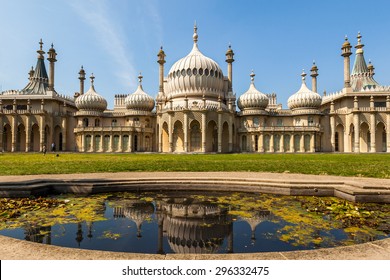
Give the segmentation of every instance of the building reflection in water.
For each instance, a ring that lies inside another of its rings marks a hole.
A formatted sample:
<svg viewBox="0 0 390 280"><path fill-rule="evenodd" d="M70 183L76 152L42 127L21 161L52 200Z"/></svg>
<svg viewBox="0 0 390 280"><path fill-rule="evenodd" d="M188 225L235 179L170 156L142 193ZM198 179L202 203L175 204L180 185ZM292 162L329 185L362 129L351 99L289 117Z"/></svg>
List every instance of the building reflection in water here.
<svg viewBox="0 0 390 280"><path fill-rule="evenodd" d="M142 223L151 219L154 213L158 227L157 236L158 241L156 253L164 255L163 240L165 236L170 247L175 253L188 254L199 254L216 253L221 247L225 239L227 243L226 251L233 254L233 216L228 214L228 209L209 202L187 197L168 197L170 198L156 199L154 203L141 200L129 200L117 201L114 211L114 218L127 218L133 221L137 226L137 237L142 238L141 229ZM251 228L251 238L254 243L256 227L270 215L270 211L253 211L251 218L244 218Z"/></svg>
<svg viewBox="0 0 390 280"><path fill-rule="evenodd" d="M184 194L180 195L176 194L172 197L156 198L153 202L137 199L113 198L113 218L118 218L127 219L135 223L137 229L136 236L138 239L142 238L142 223L151 221L157 223L157 244L156 253L161 254L166 254L163 247L165 237L172 251L176 253L185 254L202 254L222 252L233 253L234 227L234 221L238 217L229 214L227 205L226 207L199 199L190 197ZM51 244L52 236L52 226L35 226L29 225L24 227L25 240L41 243ZM251 241L254 245L256 238L255 233L258 225L264 221L269 220L272 216L270 211L260 210L256 210L249 212L250 218L242 217L241 220L247 222L251 229ZM93 231L94 222L90 221L78 221L74 239L80 248L86 234L87 239L93 239ZM95 210L97 215L104 216L106 208L103 204L101 209ZM221 248L226 240L225 248ZM83 224L85 227L83 232Z"/></svg>

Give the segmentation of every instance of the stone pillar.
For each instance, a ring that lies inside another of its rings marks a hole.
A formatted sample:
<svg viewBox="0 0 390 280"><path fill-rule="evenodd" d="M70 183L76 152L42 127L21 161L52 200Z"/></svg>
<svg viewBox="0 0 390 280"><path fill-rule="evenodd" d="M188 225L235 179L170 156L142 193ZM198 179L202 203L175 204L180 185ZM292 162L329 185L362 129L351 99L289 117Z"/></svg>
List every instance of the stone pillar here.
<svg viewBox="0 0 390 280"><path fill-rule="evenodd" d="M305 152L304 141L304 133L302 132L300 136L300 152Z"/></svg>
<svg viewBox="0 0 390 280"><path fill-rule="evenodd" d="M281 134L280 147L280 152L284 153L284 133Z"/></svg>
<svg viewBox="0 0 390 280"><path fill-rule="evenodd" d="M169 152L173 152L173 129L172 124L173 126L172 121L172 114L170 113L169 112L168 128L169 144Z"/></svg>
<svg viewBox="0 0 390 280"><path fill-rule="evenodd" d="M354 133L354 152L359 153L360 151L360 123L359 108L358 99L356 95L354 98L354 107L352 112L353 112Z"/></svg>
<svg viewBox="0 0 390 280"><path fill-rule="evenodd" d="M389 94L386 98L386 143L386 149L387 153L390 153L390 96Z"/></svg>
<svg viewBox="0 0 390 280"><path fill-rule="evenodd" d="M123 146L122 141L123 135L121 134L119 134L118 150L118 152L123 152Z"/></svg>
<svg viewBox="0 0 390 280"><path fill-rule="evenodd" d="M11 116L11 128L12 132L11 147L11 152L15 152L16 150L17 126L17 117L15 113Z"/></svg>
<svg viewBox="0 0 390 280"><path fill-rule="evenodd" d="M294 143L294 136L295 138L294 134L291 134L290 141L290 150L291 152L295 152Z"/></svg>
<svg viewBox="0 0 390 280"><path fill-rule="evenodd" d="M93 132L91 135L91 147L90 151L95 152L96 152L95 149L95 135Z"/></svg>
<svg viewBox="0 0 390 280"><path fill-rule="evenodd" d="M263 145L264 137L263 132L260 132L259 139L258 137L258 142L259 152L263 153L264 151L264 143Z"/></svg>
<svg viewBox="0 0 390 280"><path fill-rule="evenodd" d="M129 152L133 152L133 136L134 138L133 132L130 132L129 139Z"/></svg>
<svg viewBox="0 0 390 280"><path fill-rule="evenodd" d="M0 98L0 153L3 152L3 135L4 127L3 118L2 101Z"/></svg>
<svg viewBox="0 0 390 280"><path fill-rule="evenodd" d="M330 122L331 146L331 151L334 152L335 150L335 134L336 130L335 123L335 116L334 103L332 99L330 106Z"/></svg>
<svg viewBox="0 0 390 280"><path fill-rule="evenodd" d="M376 134L376 115L374 104L374 98L372 95L370 98L370 141L371 139L370 148L370 152L374 153L375 151L376 153L376 138L375 140Z"/></svg>
<svg viewBox="0 0 390 280"><path fill-rule="evenodd" d="M114 137L113 132L110 133L109 150L111 152L113 152L113 135Z"/></svg>
<svg viewBox="0 0 390 280"><path fill-rule="evenodd" d="M184 136L184 152L188 152L188 131L189 133L188 126L188 113L186 110L184 113L184 121L183 119L184 123L183 128L184 132L183 130Z"/></svg>
<svg viewBox="0 0 390 280"><path fill-rule="evenodd" d="M274 133L271 133L270 138L270 144L269 142L270 146L270 152L274 152Z"/></svg>
<svg viewBox="0 0 390 280"><path fill-rule="evenodd" d="M331 115L330 118L330 128L331 138L330 136L331 140L331 151L334 152L335 150L335 119L334 115Z"/></svg>
<svg viewBox="0 0 390 280"><path fill-rule="evenodd" d="M67 119L68 118L64 117L62 119L62 150L65 151L67 150Z"/></svg>
<svg viewBox="0 0 390 280"><path fill-rule="evenodd" d="M100 139L100 151L103 151L104 149L103 144L104 146L104 133L102 133Z"/></svg>
<svg viewBox="0 0 390 280"><path fill-rule="evenodd" d="M30 147L31 143L30 144L31 138L31 116L28 114L27 113L26 120L26 125L25 129L26 135L26 146L25 151L28 152L30 151Z"/></svg>
<svg viewBox="0 0 390 280"><path fill-rule="evenodd" d="M203 153L206 152L206 128L207 130L206 125L206 111L203 111L202 114L202 121L201 119L202 123L201 122L202 130L202 148L201 150Z"/></svg>
<svg viewBox="0 0 390 280"><path fill-rule="evenodd" d="M353 117L354 127L354 152L359 153L360 151L360 128L359 113L355 113Z"/></svg>
<svg viewBox="0 0 390 280"><path fill-rule="evenodd" d="M256 143L255 142L255 135L256 134L252 133L250 135L250 144L249 146L250 152L254 152L256 151L255 148Z"/></svg>
<svg viewBox="0 0 390 280"><path fill-rule="evenodd" d="M314 153L315 151L315 133L312 133L310 136L310 152Z"/></svg>
<svg viewBox="0 0 390 280"><path fill-rule="evenodd" d="M229 145L228 150L229 152L233 152L233 119L231 115L229 117L229 138L228 147Z"/></svg>
<svg viewBox="0 0 390 280"><path fill-rule="evenodd" d="M222 112L219 111L218 114L218 153L221 153L222 151Z"/></svg>

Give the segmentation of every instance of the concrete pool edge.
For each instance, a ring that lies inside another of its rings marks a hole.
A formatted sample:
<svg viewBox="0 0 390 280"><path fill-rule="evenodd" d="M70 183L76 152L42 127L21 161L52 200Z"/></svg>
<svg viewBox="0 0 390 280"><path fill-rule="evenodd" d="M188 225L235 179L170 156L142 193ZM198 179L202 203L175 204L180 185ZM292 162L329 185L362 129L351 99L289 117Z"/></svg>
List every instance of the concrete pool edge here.
<svg viewBox="0 0 390 280"><path fill-rule="evenodd" d="M128 181L151 182L163 179L170 182L188 181L192 180L205 182L202 187L230 181L242 182L242 184L231 184L232 188L240 187L249 191L258 191L251 188L256 182L263 186L266 181L269 188L273 183L280 184L285 184L282 189L290 189L308 191L308 195L316 194L314 184L321 185L326 189L332 189L336 184L341 193L358 193L364 195L374 195L378 197L389 196L390 188L390 179L355 178L320 175L314 175L241 172L175 172L171 173L153 172L130 172L125 173L68 174L52 175L6 176L0 176L0 190L19 191L32 183L73 182L78 180L90 185L101 180L110 181ZM62 259L67 260L75 259L86 260L110 259L159 260L173 260L177 259L206 260L240 259L244 260L265 259L276 260L311 259L315 260L372 259L379 259L390 260L390 238L382 240L351 246L312 250L266 253L226 254L196 255L166 254L168 255L123 253L69 248L35 243L3 236L0 236L0 259L5 260L17 259L26 260ZM290 188L289 184L295 184L294 188ZM358 189L353 190L350 185ZM301 187L297 187L301 182ZM163 187L159 184L158 188ZM289 194L296 195L290 192Z"/></svg>

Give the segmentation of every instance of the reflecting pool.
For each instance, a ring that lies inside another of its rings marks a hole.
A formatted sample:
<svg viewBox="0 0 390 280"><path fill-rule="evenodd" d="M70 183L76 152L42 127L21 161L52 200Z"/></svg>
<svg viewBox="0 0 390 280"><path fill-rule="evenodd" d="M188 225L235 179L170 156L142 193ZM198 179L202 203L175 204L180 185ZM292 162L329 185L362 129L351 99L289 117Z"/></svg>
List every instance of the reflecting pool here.
<svg viewBox="0 0 390 280"><path fill-rule="evenodd" d="M124 252L151 253L163 254L170 253L239 253L285 251L322 248L356 244L389 237L390 231L390 205L382 204L356 204L333 198L284 196L254 193L172 192L154 193L109 193L92 195L84 197L72 195L61 195L42 198L1 199L0 234L30 241L68 247Z"/></svg>

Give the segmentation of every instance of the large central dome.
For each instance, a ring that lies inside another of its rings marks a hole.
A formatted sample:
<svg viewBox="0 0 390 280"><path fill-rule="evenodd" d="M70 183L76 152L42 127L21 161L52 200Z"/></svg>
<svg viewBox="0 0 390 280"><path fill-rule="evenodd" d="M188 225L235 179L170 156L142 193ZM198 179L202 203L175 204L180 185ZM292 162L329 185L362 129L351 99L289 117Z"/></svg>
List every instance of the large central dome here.
<svg viewBox="0 0 390 280"><path fill-rule="evenodd" d="M212 99L217 100L219 96L223 97L224 82L224 78L222 70L216 62L202 54L198 48L197 41L198 41L197 28L195 25L193 38L194 44L190 53L186 56L175 63L171 68L168 75L166 91L169 98L176 99L181 99L187 97L190 99L195 99L204 97L208 99Z"/></svg>

